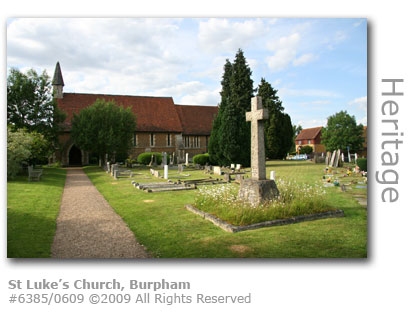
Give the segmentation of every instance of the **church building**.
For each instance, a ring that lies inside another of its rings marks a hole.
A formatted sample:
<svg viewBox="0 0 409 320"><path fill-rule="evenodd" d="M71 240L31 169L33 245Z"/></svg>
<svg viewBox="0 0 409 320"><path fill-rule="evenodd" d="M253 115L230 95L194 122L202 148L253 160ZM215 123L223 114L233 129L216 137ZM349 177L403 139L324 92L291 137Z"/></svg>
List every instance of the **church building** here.
<svg viewBox="0 0 409 320"><path fill-rule="evenodd" d="M65 166L70 165L88 165L90 156L86 150L80 150L74 143L71 137L71 122L74 114L78 114L81 110L91 105L98 99L103 99L107 101L114 101L117 105L121 105L126 108L130 107L137 119L136 129L133 139L133 147L130 155L134 158L144 152L161 152L174 153L179 159L183 159L188 152L190 158L197 154L206 153L208 149L208 144L213 121L218 111L218 106L200 106L175 104L172 97L161 97L118 95L76 93L67 93L63 92L64 82L59 62L57 62L52 83L54 90L54 96L60 109L67 115L59 138L61 149L56 152L56 160Z"/></svg>

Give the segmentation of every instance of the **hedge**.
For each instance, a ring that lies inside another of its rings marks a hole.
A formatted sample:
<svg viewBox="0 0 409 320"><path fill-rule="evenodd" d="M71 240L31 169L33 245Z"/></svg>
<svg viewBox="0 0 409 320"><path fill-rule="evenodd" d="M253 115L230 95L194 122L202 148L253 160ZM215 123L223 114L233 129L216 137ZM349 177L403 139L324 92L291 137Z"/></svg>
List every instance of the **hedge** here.
<svg viewBox="0 0 409 320"><path fill-rule="evenodd" d="M137 159L138 163L142 164L147 165L150 163L152 155L155 155L156 157L156 162L159 166L162 162L162 154L158 152L147 152L139 155Z"/></svg>
<svg viewBox="0 0 409 320"><path fill-rule="evenodd" d="M358 158L357 160L357 164L361 171L363 171L367 172L367 159L365 158Z"/></svg>
<svg viewBox="0 0 409 320"><path fill-rule="evenodd" d="M198 164L203 166L209 163L210 163L210 161L209 154L205 153L207 154L203 154L195 155L193 158L193 162L194 164Z"/></svg>

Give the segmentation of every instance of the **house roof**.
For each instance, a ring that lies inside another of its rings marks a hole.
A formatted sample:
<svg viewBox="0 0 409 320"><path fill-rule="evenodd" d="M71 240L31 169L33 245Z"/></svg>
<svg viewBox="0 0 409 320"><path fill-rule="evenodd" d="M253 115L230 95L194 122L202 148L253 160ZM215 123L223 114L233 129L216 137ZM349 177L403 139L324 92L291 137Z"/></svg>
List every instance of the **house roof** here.
<svg viewBox="0 0 409 320"><path fill-rule="evenodd" d="M181 122L184 134L193 135L210 135L212 128L213 120L216 115L218 111L218 107L214 106L205 106L183 105L175 105L178 114Z"/></svg>
<svg viewBox="0 0 409 320"><path fill-rule="evenodd" d="M70 128L72 119L74 113L78 114L83 109L93 104L98 99L103 99L107 101L112 101L126 108L130 107L137 118L137 131L154 132L182 132L182 126L172 98L168 97L129 96L123 95L86 94L76 93L64 93L63 99L57 99L58 106L68 115L64 124L66 128Z"/></svg>
<svg viewBox="0 0 409 320"><path fill-rule="evenodd" d="M312 128L304 129L300 132L296 138L296 140L315 139L321 131L322 127L321 125L320 127L316 127Z"/></svg>

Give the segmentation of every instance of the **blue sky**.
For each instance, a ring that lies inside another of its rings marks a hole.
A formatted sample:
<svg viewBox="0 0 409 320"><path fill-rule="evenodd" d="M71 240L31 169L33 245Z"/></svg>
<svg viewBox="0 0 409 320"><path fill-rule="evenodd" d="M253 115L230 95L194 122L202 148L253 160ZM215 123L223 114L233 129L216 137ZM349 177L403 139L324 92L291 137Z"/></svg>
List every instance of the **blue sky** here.
<svg viewBox="0 0 409 320"><path fill-rule="evenodd" d="M23 18L9 20L7 24L7 66L26 70L33 67L39 71L46 70L52 77L56 61L60 61L65 83L64 92L121 94L163 96L172 96L175 103L186 104L217 105L220 101L220 81L226 59L233 61L238 48L242 49L253 73L254 88L258 85L262 76L277 89L286 111L291 116L293 124L301 124L304 128L325 125L328 117L343 109L355 116L358 123L366 124L367 110L367 27L365 19L295 19L254 18L238 19L211 18L187 19L104 19Z"/></svg>

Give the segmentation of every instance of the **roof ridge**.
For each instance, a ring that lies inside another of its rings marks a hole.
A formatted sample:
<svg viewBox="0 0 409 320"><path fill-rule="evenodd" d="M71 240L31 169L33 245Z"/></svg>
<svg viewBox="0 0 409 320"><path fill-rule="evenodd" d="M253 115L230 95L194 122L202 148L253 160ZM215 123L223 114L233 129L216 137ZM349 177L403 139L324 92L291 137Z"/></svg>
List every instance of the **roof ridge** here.
<svg viewBox="0 0 409 320"><path fill-rule="evenodd" d="M150 98L161 98L172 99L173 101L173 97L169 96L148 96L138 95L120 94L113 94L95 93L85 93L77 92L79 93L73 92L64 92L64 95L68 94L79 95L89 95L98 96L96 95L103 96L122 97L131 97Z"/></svg>

